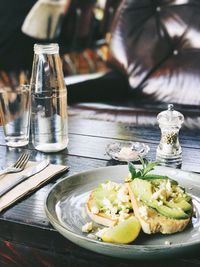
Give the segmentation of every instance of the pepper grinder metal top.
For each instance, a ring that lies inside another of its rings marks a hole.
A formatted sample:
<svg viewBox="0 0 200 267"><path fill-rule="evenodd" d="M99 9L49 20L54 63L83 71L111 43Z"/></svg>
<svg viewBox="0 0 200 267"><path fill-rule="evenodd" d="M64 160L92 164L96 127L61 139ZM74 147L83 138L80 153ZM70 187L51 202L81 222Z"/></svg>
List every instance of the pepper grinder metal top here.
<svg viewBox="0 0 200 267"><path fill-rule="evenodd" d="M158 114L157 118L161 132L161 139L157 149L156 159L160 162L161 165L169 166L177 168L181 166L182 162L182 150L179 141L179 131L183 122L184 122L184 116L179 112L174 110L174 108L173 104L169 104L168 106L168 110L162 112Z"/></svg>

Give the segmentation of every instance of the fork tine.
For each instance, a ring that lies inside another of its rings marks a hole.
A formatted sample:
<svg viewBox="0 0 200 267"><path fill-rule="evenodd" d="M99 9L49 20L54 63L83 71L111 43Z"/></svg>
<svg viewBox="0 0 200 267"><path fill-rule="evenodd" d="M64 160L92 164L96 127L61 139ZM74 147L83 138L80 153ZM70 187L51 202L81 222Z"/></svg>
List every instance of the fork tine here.
<svg viewBox="0 0 200 267"><path fill-rule="evenodd" d="M17 168L22 168L23 170L26 165L29 159L30 155L29 154L25 154L25 158L24 156L23 160L21 160Z"/></svg>
<svg viewBox="0 0 200 267"><path fill-rule="evenodd" d="M21 155L14 164L14 165L12 166L17 168L18 164L22 161L20 160L24 160L22 159L24 158L26 154L24 153L22 154Z"/></svg>

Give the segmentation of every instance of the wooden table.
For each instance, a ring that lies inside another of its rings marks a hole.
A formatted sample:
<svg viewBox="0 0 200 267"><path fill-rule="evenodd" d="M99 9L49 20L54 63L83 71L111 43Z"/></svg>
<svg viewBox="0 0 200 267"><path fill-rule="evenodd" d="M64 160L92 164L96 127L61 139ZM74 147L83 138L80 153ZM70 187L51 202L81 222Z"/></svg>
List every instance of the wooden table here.
<svg viewBox="0 0 200 267"><path fill-rule="evenodd" d="M44 212L44 201L47 193L55 181L55 179L49 183L5 211L0 214L0 266L20 266L18 267L43 266L49 267L76 266L118 266L122 267L133 266L165 266L187 266L189 267L200 266L200 256L196 255L188 256L183 255L183 257L178 259L163 260L162 263L158 261L151 261L151 262L117 259L90 252L75 245L61 236L50 224L47 219ZM0 136L0 167L4 167L8 164L16 160L20 153L25 150L31 151L31 160L40 160L44 157L50 158L51 162L55 164L62 164L70 166L70 171L64 176L94 168L113 165L118 163L111 160L105 154L105 148L107 144L116 140L123 140L140 141L148 144L151 149L148 158L155 161L155 156L156 148L160 139L160 131L158 127L148 128L127 124L83 119L72 117L69 120L69 149L56 154L45 154L35 151L31 145L25 149L12 149L5 146L3 135L1 129ZM200 136L198 132L186 130L182 130L180 134L180 140L183 150L183 162L182 169L190 171L200 172Z"/></svg>

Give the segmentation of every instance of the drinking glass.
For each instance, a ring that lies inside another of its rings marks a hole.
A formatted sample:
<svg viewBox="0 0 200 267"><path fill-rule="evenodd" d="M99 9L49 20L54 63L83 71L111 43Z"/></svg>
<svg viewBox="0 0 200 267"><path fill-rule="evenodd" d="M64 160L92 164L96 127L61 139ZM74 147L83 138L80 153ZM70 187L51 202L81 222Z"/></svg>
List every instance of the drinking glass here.
<svg viewBox="0 0 200 267"><path fill-rule="evenodd" d="M8 146L15 147L19 147L27 145L29 141L30 123L30 110L31 94L29 85L21 85L16 88L4 87L0 89L0 116L1 122L3 126L5 138L5 141Z"/></svg>

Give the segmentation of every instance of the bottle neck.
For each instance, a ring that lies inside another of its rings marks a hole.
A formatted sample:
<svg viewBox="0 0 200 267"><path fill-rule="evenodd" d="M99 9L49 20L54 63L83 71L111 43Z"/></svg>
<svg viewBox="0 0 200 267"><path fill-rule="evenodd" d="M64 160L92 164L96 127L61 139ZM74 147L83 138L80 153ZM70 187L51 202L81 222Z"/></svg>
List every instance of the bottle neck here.
<svg viewBox="0 0 200 267"><path fill-rule="evenodd" d="M59 49L57 44L50 44L48 45L35 45L34 47L34 51L35 51L32 70L31 85L32 93L46 93L46 92L50 93L61 90L66 89L62 70L62 66L60 58L58 52Z"/></svg>

